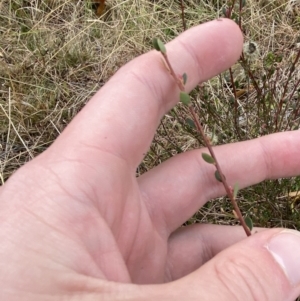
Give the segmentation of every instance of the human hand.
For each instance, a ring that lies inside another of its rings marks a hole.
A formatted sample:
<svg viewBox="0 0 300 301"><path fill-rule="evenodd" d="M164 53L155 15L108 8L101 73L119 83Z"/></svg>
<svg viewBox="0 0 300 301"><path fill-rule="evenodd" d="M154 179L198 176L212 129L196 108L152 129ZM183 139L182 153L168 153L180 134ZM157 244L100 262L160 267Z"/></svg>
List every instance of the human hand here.
<svg viewBox="0 0 300 301"><path fill-rule="evenodd" d="M179 100L176 85L166 69L159 53L153 51L134 60L122 68L90 101L49 149L16 172L0 190L1 209L0 214L0 279L1 283L0 300L141 300L293 300L300 292L300 261L297 257L300 252L300 237L298 233L276 229L260 232L246 239L242 228L211 225L196 225L178 228L208 200L224 194L223 186L214 180L212 167L201 160L202 150L196 150L176 156L137 179L134 172L148 149L160 119ZM218 20L191 29L167 45L170 60L177 74L187 73L189 78L187 85L188 90L226 69L238 59L242 46L242 36L237 26L229 20ZM300 141L298 132L286 132L250 141L215 148L216 154L229 183L238 181L242 188L267 179L292 176L300 173L299 149ZM278 263L286 264L286 275Z"/></svg>

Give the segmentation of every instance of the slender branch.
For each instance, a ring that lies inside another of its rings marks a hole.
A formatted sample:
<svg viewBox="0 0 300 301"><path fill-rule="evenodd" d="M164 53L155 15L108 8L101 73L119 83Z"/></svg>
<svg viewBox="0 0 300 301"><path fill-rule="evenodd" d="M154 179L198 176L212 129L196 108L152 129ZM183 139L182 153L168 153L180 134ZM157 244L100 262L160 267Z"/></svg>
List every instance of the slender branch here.
<svg viewBox="0 0 300 301"><path fill-rule="evenodd" d="M292 75L296 68L295 67L300 58L300 50L299 50L295 60L292 65L289 71L289 74L284 87L283 93L279 102L278 108L276 113L275 116L275 130L278 130L278 119L280 112L281 114L283 104L287 91L288 85L290 81Z"/></svg>
<svg viewBox="0 0 300 301"><path fill-rule="evenodd" d="M182 19L183 30L186 31L186 22L185 18L184 5L183 0L180 0L181 11L181 15Z"/></svg>
<svg viewBox="0 0 300 301"><path fill-rule="evenodd" d="M195 123L197 129L203 138L206 146L208 149L212 157L215 161L215 166L220 176L226 192L231 201L231 202L239 220L247 236L251 236L251 232L250 230L247 226L244 220L241 212L238 206L235 198L233 193L233 189L229 186L223 173L217 159L215 155L211 144L208 138L205 134L203 129L197 117L193 107L189 104L189 109ZM180 91L185 91L185 87L182 81L175 73L170 63L166 53L162 53L163 56L169 69L171 75L177 84L178 88L179 86Z"/></svg>
<svg viewBox="0 0 300 301"><path fill-rule="evenodd" d="M216 157L212 147L208 138L205 134L203 129L200 123L192 106L189 106L190 111L192 115L197 128L204 140L205 144L209 151L213 159L214 159L216 168L219 173L220 176L224 187L227 194L230 199L238 218L247 236L251 236L251 232L247 226L245 222L241 212L234 197L232 188L229 186L223 173Z"/></svg>
<svg viewBox="0 0 300 301"><path fill-rule="evenodd" d="M242 32L242 14L243 4L243 0L240 0L239 7L239 21L238 19L239 26Z"/></svg>
<svg viewBox="0 0 300 301"><path fill-rule="evenodd" d="M233 91L234 97L234 121L236 133L239 139L241 139L239 128L238 121L238 102L236 90L235 83L233 77L233 75L232 68L229 68L230 78Z"/></svg>
<svg viewBox="0 0 300 301"><path fill-rule="evenodd" d="M286 106L285 110L284 110L282 115L281 124L283 123L283 119L288 107L288 105L291 101L296 91L299 87L300 83L300 79L298 79L298 80L294 86L294 87L286 104ZM293 112L293 118L289 118L289 119L284 130L286 131L291 121L295 120L297 118L299 109L294 109ZM281 125L278 127L281 128Z"/></svg>
<svg viewBox="0 0 300 301"><path fill-rule="evenodd" d="M178 77L175 73L171 65L167 55L166 53L162 53L163 56L169 69L169 71L172 76L176 82L180 90L183 91L185 90L184 84L183 83Z"/></svg>
<svg viewBox="0 0 300 301"><path fill-rule="evenodd" d="M227 16L226 17L230 19L231 17L232 11L233 11L236 0L233 0L232 3L231 7L230 5L228 9Z"/></svg>

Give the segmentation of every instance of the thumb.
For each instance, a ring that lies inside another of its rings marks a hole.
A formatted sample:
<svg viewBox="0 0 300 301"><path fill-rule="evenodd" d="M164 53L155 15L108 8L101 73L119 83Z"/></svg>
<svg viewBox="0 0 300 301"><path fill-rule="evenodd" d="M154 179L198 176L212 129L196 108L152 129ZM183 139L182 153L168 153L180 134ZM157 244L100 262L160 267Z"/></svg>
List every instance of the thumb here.
<svg viewBox="0 0 300 301"><path fill-rule="evenodd" d="M300 233L292 230L277 230L259 232L220 253L197 271L182 279L181 280L183 286L193 288L192 291L197 292L202 300L251 300L294 301L300 294Z"/></svg>
<svg viewBox="0 0 300 301"><path fill-rule="evenodd" d="M172 300L210 300L214 301L251 300L294 301L300 294L300 233L296 231L278 229L274 229L255 234L248 238L221 252L195 272L179 280L169 284L165 296L170 294L174 295Z"/></svg>

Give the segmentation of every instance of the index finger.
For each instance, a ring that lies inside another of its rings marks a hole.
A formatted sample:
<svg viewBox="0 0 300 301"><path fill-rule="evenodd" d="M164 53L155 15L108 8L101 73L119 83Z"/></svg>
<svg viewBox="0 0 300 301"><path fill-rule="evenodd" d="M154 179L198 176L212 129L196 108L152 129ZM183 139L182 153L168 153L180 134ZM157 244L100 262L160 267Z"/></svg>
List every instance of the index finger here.
<svg viewBox="0 0 300 301"><path fill-rule="evenodd" d="M73 152L77 157L87 146L95 148L101 152L106 152L125 160L134 171L148 149L161 117L179 101L179 91L173 79L168 72L160 54L156 51L152 51L130 62L119 70L111 79L90 101L66 129L56 144L64 148L66 152ZM168 57L176 73L180 74L187 73L188 79L186 87L188 91L194 88L197 84L210 78L230 67L238 58L241 52L243 38L239 29L235 23L227 19L223 19L206 23L186 31L173 41L166 45Z"/></svg>

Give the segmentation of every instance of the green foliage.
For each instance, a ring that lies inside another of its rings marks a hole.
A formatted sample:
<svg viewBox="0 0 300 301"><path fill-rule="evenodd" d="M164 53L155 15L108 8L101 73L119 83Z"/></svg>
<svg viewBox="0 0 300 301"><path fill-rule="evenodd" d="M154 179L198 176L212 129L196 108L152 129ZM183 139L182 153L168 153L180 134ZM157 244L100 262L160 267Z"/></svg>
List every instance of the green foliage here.
<svg viewBox="0 0 300 301"><path fill-rule="evenodd" d="M216 181L222 182L222 179L218 170L216 170L215 173L215 178L218 180Z"/></svg>
<svg viewBox="0 0 300 301"><path fill-rule="evenodd" d="M190 118L186 118L186 120L185 120L187 125L191 128L193 129L197 129L196 128L194 121Z"/></svg>
<svg viewBox="0 0 300 301"><path fill-rule="evenodd" d="M184 86L187 82L187 80L188 78L186 73L185 72L182 76Z"/></svg>
<svg viewBox="0 0 300 301"><path fill-rule="evenodd" d="M190 96L185 92L181 91L180 94L180 100L183 104L187 106L190 105L191 101Z"/></svg>
<svg viewBox="0 0 300 301"><path fill-rule="evenodd" d="M277 55L273 52L268 52L264 60L264 65L268 68L272 67L276 63L280 63L280 62L282 59L282 57L278 55Z"/></svg>
<svg viewBox="0 0 300 301"><path fill-rule="evenodd" d="M153 41L153 47L158 51L159 51L164 54L166 53L166 49L165 46L162 41L158 38L154 38Z"/></svg>
<svg viewBox="0 0 300 301"><path fill-rule="evenodd" d="M233 195L235 200L236 198L239 190L239 186L238 183L235 183L233 190Z"/></svg>
<svg viewBox="0 0 300 301"><path fill-rule="evenodd" d="M215 162L214 158L210 156L210 155L206 153L202 153L202 157L204 161L210 164L215 164Z"/></svg>
<svg viewBox="0 0 300 301"><path fill-rule="evenodd" d="M244 219L245 222L250 231L252 231L253 227L253 223L252 219L248 216L247 215Z"/></svg>
<svg viewBox="0 0 300 301"><path fill-rule="evenodd" d="M164 31L165 35L171 38L175 38L176 36L176 31L175 33L174 29L170 28L166 28Z"/></svg>

